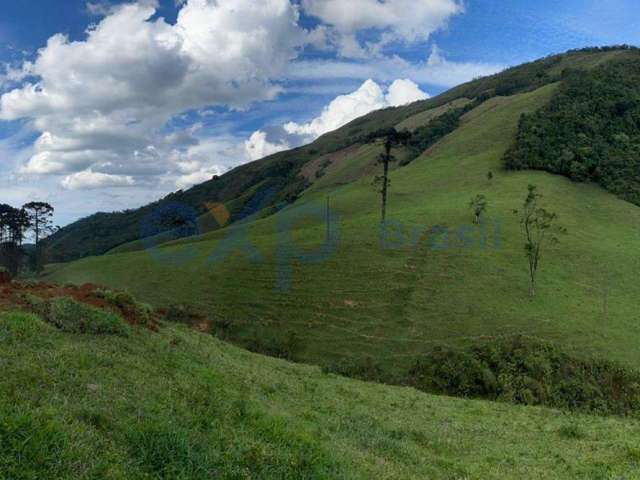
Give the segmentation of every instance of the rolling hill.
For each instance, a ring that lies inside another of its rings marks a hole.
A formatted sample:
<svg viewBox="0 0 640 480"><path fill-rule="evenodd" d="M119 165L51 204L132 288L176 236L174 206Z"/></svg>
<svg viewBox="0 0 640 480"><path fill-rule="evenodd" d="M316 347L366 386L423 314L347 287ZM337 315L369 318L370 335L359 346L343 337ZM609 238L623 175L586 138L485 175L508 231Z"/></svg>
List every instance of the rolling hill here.
<svg viewBox="0 0 640 480"><path fill-rule="evenodd" d="M0 477L13 480L52 478L81 480L216 479L435 479L467 478L512 479L638 478L640 427L638 420L574 415L553 410L433 396L410 389L361 382L321 372L319 368L258 356L182 326L163 325L156 333L134 326L127 337L64 333L32 314L0 312L0 336L4 374L0 381Z"/></svg>
<svg viewBox="0 0 640 480"><path fill-rule="evenodd" d="M240 221L262 209L264 215L269 215L285 204L294 202L317 180L316 173L323 169L318 167L336 157L344 157L344 151L359 146L369 134L379 129L395 126L412 130L425 125L449 110L462 107L473 99L510 95L527 91L561 80L566 71L572 69L589 70L609 61L637 58L636 49L613 47L573 51L509 69L497 75L479 79L451 90L435 98L398 108L391 108L374 112L320 138L312 144L244 165L189 190L172 193L165 198L141 208L122 212L95 214L63 228L48 239L48 245L53 261L64 262L88 256L103 254L117 248L128 250L127 244L145 237L158 236L156 243L198 233L203 233L220 228L219 222L209 214L205 204L214 202L225 204L231 215L231 222ZM352 173L369 174L377 152L369 160L368 169L358 169L362 164L351 164ZM265 199L256 206L251 202L257 191L268 192ZM166 212L160 222L155 214L159 211ZM352 177L345 177L344 181L352 181Z"/></svg>
<svg viewBox="0 0 640 480"><path fill-rule="evenodd" d="M281 181L263 174L283 157L295 160L278 195L295 185L304 185L292 202L270 204L255 216L205 234L165 243L165 237L124 245L108 255L51 266L47 277L58 282L93 282L127 289L156 306L188 305L211 317L219 331L238 344L269 353L286 349L295 360L330 366L342 361L359 365L375 362L392 383L422 356L440 345L465 347L483 338L507 334L526 334L562 344L581 355L594 355L634 365L638 362L640 287L637 282L640 208L591 183L573 181L563 176L542 171L505 169L505 155L516 143L524 115L537 115L564 91L568 79L576 69L587 74L620 62L638 62L637 49L607 48L578 51L545 59L461 86L429 101L373 113L321 139L313 145L254 163L182 195L194 195L244 172L260 172L245 203L270 187L259 182ZM413 159L407 150L398 153L411 159L392 171L388 226L381 232L379 218L379 197L371 184L379 147L361 141L367 133L391 125L430 126L435 119L427 113L462 99L475 99L477 106L459 117L459 127ZM522 235L514 210L522 207L529 183L537 185L546 208L557 213L568 234L544 253L536 298L527 295L527 271ZM485 194L489 204L485 226L473 226L469 202L476 194ZM129 229L138 229L137 213L124 214Z"/></svg>
<svg viewBox="0 0 640 480"><path fill-rule="evenodd" d="M93 216L58 232L48 244L64 259L87 258L49 265L45 277L51 286L31 281L0 284L0 365L0 479L320 479L509 479L640 478L640 436L639 337L640 208L635 196L640 96L633 82L640 55L634 48L607 48L568 52L460 86L426 102L373 113L302 148L243 166L221 177L138 210ZM523 236L515 210L521 209L529 184L538 186L544 207L556 213L567 234L544 250L536 297L530 298ZM368 141L371 133L392 126L413 131L410 144L394 152L398 159L392 171L387 224L380 225L380 195L373 184L381 145ZM481 225L474 224L469 201L479 193L486 197L489 207ZM559 394L561 410L529 406L548 393ZM448 388L434 389L427 370L442 370ZM433 390L463 396L484 396L501 402L431 395ZM576 121L574 111L591 111L586 122ZM479 389L502 389L492 397ZM171 214L189 211L189 219Z"/></svg>

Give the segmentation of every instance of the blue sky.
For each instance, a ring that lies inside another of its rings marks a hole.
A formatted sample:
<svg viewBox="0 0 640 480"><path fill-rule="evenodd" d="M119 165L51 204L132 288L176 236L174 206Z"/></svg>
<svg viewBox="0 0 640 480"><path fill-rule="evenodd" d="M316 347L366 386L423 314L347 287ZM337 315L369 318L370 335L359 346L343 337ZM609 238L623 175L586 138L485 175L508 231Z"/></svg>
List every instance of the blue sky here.
<svg viewBox="0 0 640 480"><path fill-rule="evenodd" d="M580 1L410 0L265 0L257 3L246 0L141 0L137 2L65 0L4 2L0 22L0 202L19 204L36 199L50 200L58 209L56 220L62 225L92 212L132 208L261 156L313 140L319 135L373 109L402 104L439 93L463 81L550 54L591 45L640 44L637 0Z"/></svg>

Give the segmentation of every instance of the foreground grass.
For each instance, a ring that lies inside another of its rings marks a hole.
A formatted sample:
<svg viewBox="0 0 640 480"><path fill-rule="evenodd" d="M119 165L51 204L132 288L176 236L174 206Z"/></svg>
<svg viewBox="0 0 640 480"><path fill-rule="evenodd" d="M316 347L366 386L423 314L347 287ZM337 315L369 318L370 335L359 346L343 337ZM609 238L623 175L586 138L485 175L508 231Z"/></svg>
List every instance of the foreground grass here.
<svg viewBox="0 0 640 480"><path fill-rule="evenodd" d="M363 383L322 373L319 368L292 364L255 355L182 327L165 327L158 333L136 328L129 338L67 334L31 315L4 313L0 315L0 360L4 371L0 381L0 478L4 480L41 479L327 479L577 479L640 478L640 425L639 421L562 414L557 411L430 396L414 390Z"/></svg>

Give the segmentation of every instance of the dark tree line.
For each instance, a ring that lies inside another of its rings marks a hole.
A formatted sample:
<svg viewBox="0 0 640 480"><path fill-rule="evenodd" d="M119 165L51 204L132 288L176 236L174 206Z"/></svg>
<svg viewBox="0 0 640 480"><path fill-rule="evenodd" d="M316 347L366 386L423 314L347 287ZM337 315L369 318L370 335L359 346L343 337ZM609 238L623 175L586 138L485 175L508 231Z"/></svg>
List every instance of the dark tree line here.
<svg viewBox="0 0 640 480"><path fill-rule="evenodd" d="M30 202L19 208L6 204L0 204L0 265L10 272L13 276L17 275L27 259L29 268L37 272L42 270L46 260L42 240L55 231L51 220L55 209L47 203L41 202ZM25 241L31 233L34 243L32 248L25 248Z"/></svg>
<svg viewBox="0 0 640 480"><path fill-rule="evenodd" d="M521 117L516 141L507 153L505 159L507 167L513 169L538 169L564 175L575 181L583 182L588 181L596 182L611 192L630 202L640 205L640 63L636 59L611 63L588 72L582 71L568 71L564 73L565 81L548 106L535 113Z"/></svg>

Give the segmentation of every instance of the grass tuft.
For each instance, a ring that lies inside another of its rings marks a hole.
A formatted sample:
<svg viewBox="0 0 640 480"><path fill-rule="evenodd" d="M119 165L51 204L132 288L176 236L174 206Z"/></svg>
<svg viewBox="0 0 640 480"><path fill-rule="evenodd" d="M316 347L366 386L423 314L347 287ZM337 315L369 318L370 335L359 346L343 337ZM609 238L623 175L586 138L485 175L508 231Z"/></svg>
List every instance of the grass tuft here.
<svg viewBox="0 0 640 480"><path fill-rule="evenodd" d="M65 297L61 297L49 301L43 302L40 307L39 312L45 320L61 330L68 333L77 333L84 334L128 336L131 330L122 317L112 312L96 308L76 301L70 298Z"/></svg>

